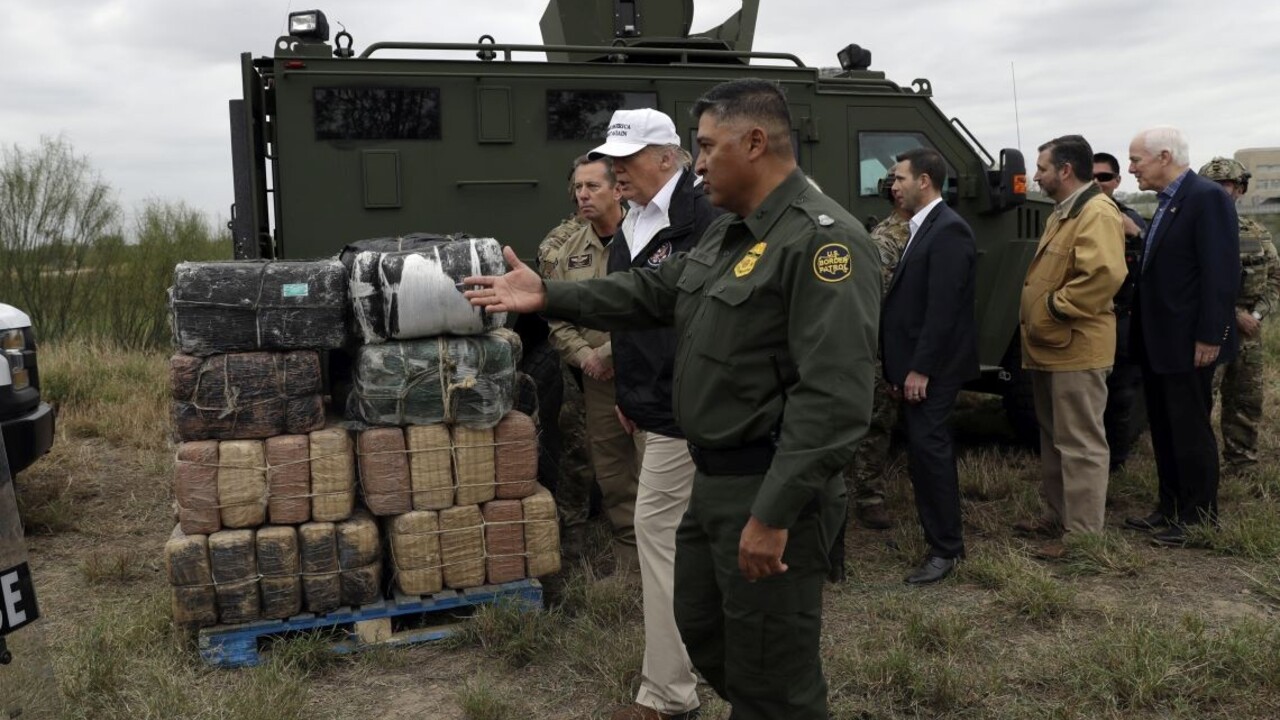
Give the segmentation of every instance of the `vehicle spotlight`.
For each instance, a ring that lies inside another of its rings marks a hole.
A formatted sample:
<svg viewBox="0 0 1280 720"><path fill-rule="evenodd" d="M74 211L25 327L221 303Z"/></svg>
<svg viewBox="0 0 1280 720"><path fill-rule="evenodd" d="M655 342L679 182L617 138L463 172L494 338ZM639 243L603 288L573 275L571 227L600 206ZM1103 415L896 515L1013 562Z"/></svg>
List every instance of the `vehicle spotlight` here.
<svg viewBox="0 0 1280 720"><path fill-rule="evenodd" d="M859 44L850 44L838 52L837 56L841 67L843 71L865 70L869 68L871 63L871 50L862 48Z"/></svg>
<svg viewBox="0 0 1280 720"><path fill-rule="evenodd" d="M318 40L323 42L329 40L329 28L326 16L320 10L309 10L290 13L288 25L289 29L289 35L300 38Z"/></svg>

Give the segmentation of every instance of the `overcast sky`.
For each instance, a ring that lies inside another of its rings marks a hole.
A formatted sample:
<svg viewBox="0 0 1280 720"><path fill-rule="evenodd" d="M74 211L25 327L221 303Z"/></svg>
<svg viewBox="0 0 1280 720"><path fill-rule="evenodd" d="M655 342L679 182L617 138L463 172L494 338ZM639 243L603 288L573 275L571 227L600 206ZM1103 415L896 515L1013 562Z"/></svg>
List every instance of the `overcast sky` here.
<svg viewBox="0 0 1280 720"><path fill-rule="evenodd" d="M1154 124L1177 124L1189 136L1193 166L1243 147L1280 146L1280 3L1258 0L1216 2L1201 0L924 0L897 3L841 0L761 0L755 50L793 52L811 65L834 66L836 50L857 42L873 51L873 66L903 86L920 76L931 80L936 103L948 116L959 116L989 150L1020 146L1031 163L1038 143L1074 131L1122 159L1135 130ZM42 135L64 135L112 184L126 210L147 197L183 201L224 220L233 197L226 100L239 95L238 54L269 55L290 11L318 7L326 12L334 34L340 21L354 36L357 50L381 40L472 42L487 32L501 42L541 42L537 25L545 0L377 0L291 0L0 0L0 143L33 147ZM739 0L697 0L694 31L716 25L739 7ZM1021 143L1015 118L1011 62L1016 70ZM1120 190L1137 190L1127 174Z"/></svg>

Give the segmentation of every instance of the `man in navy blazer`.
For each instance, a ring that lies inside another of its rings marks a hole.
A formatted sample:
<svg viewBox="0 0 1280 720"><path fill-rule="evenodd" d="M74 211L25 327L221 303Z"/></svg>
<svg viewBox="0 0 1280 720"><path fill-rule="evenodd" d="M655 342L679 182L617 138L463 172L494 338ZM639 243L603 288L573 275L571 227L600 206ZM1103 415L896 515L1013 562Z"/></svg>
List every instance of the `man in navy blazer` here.
<svg viewBox="0 0 1280 720"><path fill-rule="evenodd" d="M958 479L948 419L962 384L979 376L975 311L976 247L973 233L967 223L943 202L940 192L947 172L942 156L933 149L917 148L898 156L893 185L894 198L911 217L909 239L894 273L882 305L881 334L883 369L892 392L902 400L909 441L909 471L918 512L929 551L922 566L905 579L910 585L933 583L947 576L964 553Z"/></svg>
<svg viewBox="0 0 1280 720"><path fill-rule="evenodd" d="M1149 419L1159 481L1159 500L1156 510L1146 517L1126 519L1126 527L1157 531L1153 540L1162 545L1183 546L1187 541L1186 529L1191 525L1216 522L1219 467L1217 444L1210 422L1214 366L1234 358L1237 344L1234 305L1240 277L1238 223L1233 200L1216 184L1190 171L1187 142L1181 132L1172 127L1157 127L1140 132L1129 145L1130 169L1142 190L1157 190L1159 203L1145 235L1132 324L1131 352L1136 353L1142 366Z"/></svg>

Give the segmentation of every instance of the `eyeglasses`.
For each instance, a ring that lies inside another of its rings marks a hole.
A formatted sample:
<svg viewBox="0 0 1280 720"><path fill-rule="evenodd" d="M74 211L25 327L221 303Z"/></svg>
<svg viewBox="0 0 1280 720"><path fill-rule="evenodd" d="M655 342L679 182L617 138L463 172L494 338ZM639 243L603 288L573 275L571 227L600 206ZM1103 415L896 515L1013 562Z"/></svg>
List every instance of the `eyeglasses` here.
<svg viewBox="0 0 1280 720"><path fill-rule="evenodd" d="M1117 173L1107 172L1101 172L1099 173L1094 173L1093 179L1099 182L1109 182L1117 178Z"/></svg>

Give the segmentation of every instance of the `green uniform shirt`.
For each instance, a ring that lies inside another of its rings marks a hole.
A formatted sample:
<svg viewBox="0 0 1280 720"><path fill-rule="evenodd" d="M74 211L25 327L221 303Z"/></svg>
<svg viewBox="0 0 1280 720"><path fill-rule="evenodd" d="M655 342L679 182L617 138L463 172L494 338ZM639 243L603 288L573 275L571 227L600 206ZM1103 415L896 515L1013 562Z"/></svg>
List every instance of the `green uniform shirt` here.
<svg viewBox="0 0 1280 720"><path fill-rule="evenodd" d="M1274 312L1280 297L1280 261L1270 235L1266 228L1242 214L1239 218L1239 232L1242 274L1239 294L1237 298L1237 307L1267 317Z"/></svg>
<svg viewBox="0 0 1280 720"><path fill-rule="evenodd" d="M780 427L777 452L752 506L752 515L769 526L788 528L849 461L870 420L881 289L878 255L861 223L810 184L797 169L747 219L728 214L715 220L692 251L668 260L655 270L641 269L577 283L547 281L547 314L607 330L675 325L678 335L673 403L676 421L691 443L707 449L729 449L764 440Z"/></svg>

